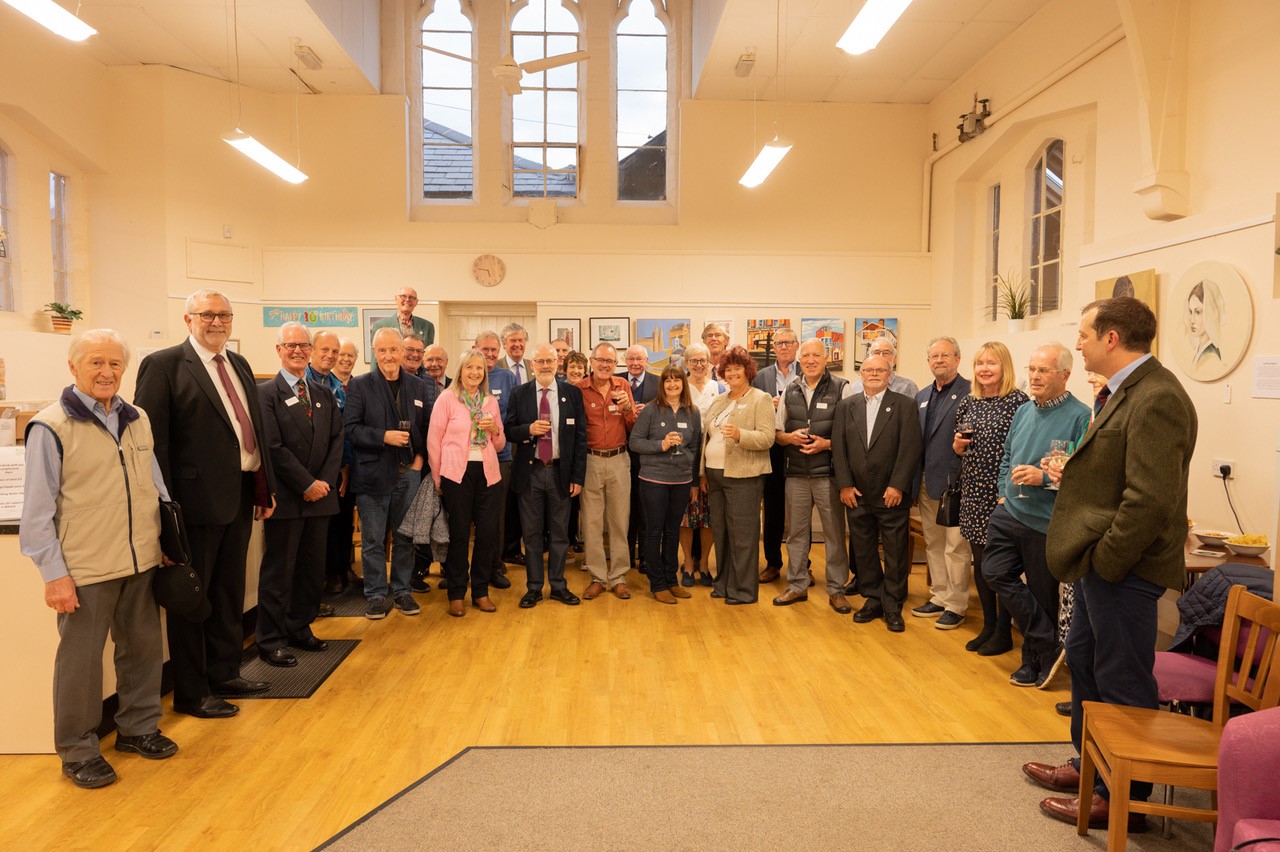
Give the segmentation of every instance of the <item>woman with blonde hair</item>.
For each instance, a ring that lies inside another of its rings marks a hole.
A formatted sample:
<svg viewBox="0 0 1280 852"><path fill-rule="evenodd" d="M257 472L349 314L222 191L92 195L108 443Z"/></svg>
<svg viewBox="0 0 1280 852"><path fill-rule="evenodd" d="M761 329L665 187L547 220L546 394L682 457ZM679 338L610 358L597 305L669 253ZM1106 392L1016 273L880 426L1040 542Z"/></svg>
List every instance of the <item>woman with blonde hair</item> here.
<svg viewBox="0 0 1280 852"><path fill-rule="evenodd" d="M961 489L960 530L972 549L974 577L983 613L983 629L965 647L984 656L997 655L1013 649L1009 611L997 607L997 593L988 586L982 574L981 565L988 521L997 503L999 471L1007 436L1015 411L1029 400L1028 396L1016 387L1016 374L1008 348L1000 341L990 341L979 347L974 356L971 395L961 400L956 411L956 430L952 450L962 457L959 481Z"/></svg>

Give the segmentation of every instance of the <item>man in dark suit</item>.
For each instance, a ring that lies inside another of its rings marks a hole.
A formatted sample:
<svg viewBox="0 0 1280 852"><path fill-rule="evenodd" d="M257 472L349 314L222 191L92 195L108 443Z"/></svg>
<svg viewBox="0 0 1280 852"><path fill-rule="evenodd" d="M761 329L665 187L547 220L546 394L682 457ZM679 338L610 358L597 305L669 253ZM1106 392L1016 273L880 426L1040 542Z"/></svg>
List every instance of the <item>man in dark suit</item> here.
<svg viewBox="0 0 1280 852"><path fill-rule="evenodd" d="M514 389L504 425L509 441L515 444L511 491L518 496L526 554L527 591L520 601L521 608L533 608L542 598L544 529L549 530L550 540L547 567L551 599L576 606L580 599L568 589L563 573L568 546L568 517L571 498L580 494L586 471L586 418L580 389L555 379L556 353L550 345L542 344L534 350L532 362L536 378Z"/></svg>
<svg viewBox="0 0 1280 852"><path fill-rule="evenodd" d="M344 417L344 430L353 450L349 488L356 496L362 531L361 555L368 620L384 619L393 606L408 616L421 612L410 587L415 558L412 540L397 531L425 473L425 439L434 397L434 386L402 370L403 340L396 329L382 329L374 333L372 344L376 369L350 380ZM391 577L388 584L386 533L393 530Z"/></svg>
<svg viewBox="0 0 1280 852"><path fill-rule="evenodd" d="M1059 581L1075 583L1074 611L1065 646L1072 677L1071 741L1079 752L1084 700L1156 709L1157 687L1153 672L1157 634L1157 604L1166 589L1182 590L1185 582L1185 544L1189 469L1199 427L1195 409L1177 378L1150 354L1157 318L1147 305L1129 296L1093 302L1084 309L1076 349L1082 353L1085 369L1109 378L1095 401L1095 418L1060 475L1060 487L1048 532L1046 554L1050 571ZM1024 765L1025 773L1048 789L1079 792L1078 759L1059 767L1035 763ZM1040 807L1049 816L1075 823L1082 802L1076 796L1044 799ZM1108 793L1100 781L1088 806L1090 826L1105 827L1109 816ZM1129 790L1135 800L1149 797L1152 784L1134 782ZM1145 828L1145 815L1133 814L1129 832ZM1060 474L1045 466L1050 479Z"/></svg>
<svg viewBox="0 0 1280 852"><path fill-rule="evenodd" d="M783 566L782 544L786 523L786 505L785 446L776 442L770 449L771 473L766 476L763 501L763 521L762 534L763 552L766 564L759 574L760 582L771 582L779 577ZM773 397L775 412L786 389L801 374L797 364L798 338L790 328L784 327L773 332L772 343L776 355L775 363L760 369L751 384Z"/></svg>
<svg viewBox="0 0 1280 852"><path fill-rule="evenodd" d="M635 407L637 417L646 404L656 398L660 383L658 377L647 371L649 361L648 350L637 343L626 350L624 356L625 369L615 374L627 381L630 387ZM642 574L648 570L643 557L643 529L644 517L639 492L639 459L637 454L628 450L631 463L631 492L630 515L628 527L628 551L632 565L638 566Z"/></svg>
<svg viewBox="0 0 1280 852"><path fill-rule="evenodd" d="M278 483L277 504L271 519L264 523L264 550L259 577L256 641L259 657L273 666L292 667L298 662L287 646L322 652L328 644L314 636L310 626L318 613L322 592L329 519L338 510L338 480L343 454L342 416L334 395L326 386L309 380L306 373L312 345L310 332L301 323L287 322L280 327L276 349L283 367L277 375L258 384L266 426L268 451Z"/></svg>
<svg viewBox="0 0 1280 852"><path fill-rule="evenodd" d="M926 546L926 556L931 584L929 601L910 610L915 617L938 618L950 613L942 623L944 629L957 627L963 621L968 604L972 557L968 542L962 536L959 527L946 527L937 523L938 504L949 483L958 477L961 457L956 455L952 447L955 430L955 414L960 400L971 394L971 381L959 375L960 347L953 337L939 337L930 342L927 352L928 363L935 380L915 395L923 440L922 473L914 496L918 503Z"/></svg>
<svg viewBox="0 0 1280 852"><path fill-rule="evenodd" d="M245 588L245 560L253 520L271 517L275 490L262 413L251 367L245 359L224 347L231 334L233 314L229 299L215 290L200 290L187 298L184 316L190 335L185 342L149 355L140 365L134 401L150 416L156 457L171 497L181 505L191 546L193 566L207 591L213 614L200 623L167 613L168 638L174 681L174 709L201 718L229 717L239 711L222 696L257 694L268 690L269 683L244 680L239 674L244 635L242 623Z"/></svg>
<svg viewBox="0 0 1280 852"><path fill-rule="evenodd" d="M909 571L909 494L917 474L922 443L920 427L912 399L887 390L890 368L887 359L870 355L860 367L864 390L837 403L832 439L833 463L841 501L847 508L848 527L859 573L859 592L867 601L852 617L856 623L866 623L883 617L890 632L902 632L905 628L901 611L906 596ZM877 545L883 546L885 561L882 568Z"/></svg>

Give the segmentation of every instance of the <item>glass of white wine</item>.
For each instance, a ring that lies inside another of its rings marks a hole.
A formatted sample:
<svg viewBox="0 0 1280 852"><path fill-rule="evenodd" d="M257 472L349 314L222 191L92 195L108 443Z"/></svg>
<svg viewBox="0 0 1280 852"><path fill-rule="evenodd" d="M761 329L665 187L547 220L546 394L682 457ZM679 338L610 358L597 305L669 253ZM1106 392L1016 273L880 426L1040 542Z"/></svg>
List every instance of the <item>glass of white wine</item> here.
<svg viewBox="0 0 1280 852"><path fill-rule="evenodd" d="M1060 474L1065 466L1071 454L1071 441L1056 439L1051 441L1047 462L1048 467ZM1050 490L1059 490L1058 482L1050 481L1045 487Z"/></svg>

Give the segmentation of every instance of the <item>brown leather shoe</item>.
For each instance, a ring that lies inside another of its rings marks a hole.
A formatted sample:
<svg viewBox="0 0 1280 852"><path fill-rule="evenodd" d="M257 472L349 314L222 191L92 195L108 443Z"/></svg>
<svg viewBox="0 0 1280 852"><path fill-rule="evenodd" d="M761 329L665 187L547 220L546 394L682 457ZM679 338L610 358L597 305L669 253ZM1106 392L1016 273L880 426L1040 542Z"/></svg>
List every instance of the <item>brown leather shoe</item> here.
<svg viewBox="0 0 1280 852"><path fill-rule="evenodd" d="M673 605L677 603L675 596L668 590L662 590L654 593L654 599L660 603Z"/></svg>
<svg viewBox="0 0 1280 852"><path fill-rule="evenodd" d="M465 616L465 602L460 599L456 600L452 600L449 602L448 613L449 616L460 618Z"/></svg>
<svg viewBox="0 0 1280 852"><path fill-rule="evenodd" d="M1022 769L1029 778L1046 789L1064 792L1075 792L1079 791L1080 777L1079 773L1070 762L1057 766L1035 762L1030 762L1023 765Z"/></svg>
<svg viewBox="0 0 1280 852"><path fill-rule="evenodd" d="M581 598L588 600L592 600L596 598L606 590L602 584L597 581L592 581L584 591Z"/></svg>
<svg viewBox="0 0 1280 852"><path fill-rule="evenodd" d="M1041 801L1040 806L1043 813L1055 819L1075 825L1078 817L1080 801L1078 797L1050 797ZM1088 824L1090 828L1107 828L1109 819L1109 802L1096 793L1092 795ZM1146 832L1148 825L1145 814L1131 812L1128 817L1128 832L1132 834Z"/></svg>
<svg viewBox="0 0 1280 852"><path fill-rule="evenodd" d="M672 587L669 591L676 599L688 599L692 598L692 594L685 589L677 585Z"/></svg>
<svg viewBox="0 0 1280 852"><path fill-rule="evenodd" d="M759 582L764 583L771 582L777 579L780 575L780 568L776 566L766 565L766 567L760 571L758 576Z"/></svg>
<svg viewBox="0 0 1280 852"><path fill-rule="evenodd" d="M483 612L491 613L496 611L496 607L488 596L486 596L472 600L472 606Z"/></svg>
<svg viewBox="0 0 1280 852"><path fill-rule="evenodd" d="M807 601L808 597L807 593L797 593L789 589L778 596L774 598L772 602L774 606L787 606L795 603Z"/></svg>
<svg viewBox="0 0 1280 852"><path fill-rule="evenodd" d="M618 598L623 600L630 599L631 594L625 582L621 582L613 586L612 591Z"/></svg>
<svg viewBox="0 0 1280 852"><path fill-rule="evenodd" d="M852 606L843 593L837 593L829 597L829 604L833 610L841 614L847 614L852 612Z"/></svg>

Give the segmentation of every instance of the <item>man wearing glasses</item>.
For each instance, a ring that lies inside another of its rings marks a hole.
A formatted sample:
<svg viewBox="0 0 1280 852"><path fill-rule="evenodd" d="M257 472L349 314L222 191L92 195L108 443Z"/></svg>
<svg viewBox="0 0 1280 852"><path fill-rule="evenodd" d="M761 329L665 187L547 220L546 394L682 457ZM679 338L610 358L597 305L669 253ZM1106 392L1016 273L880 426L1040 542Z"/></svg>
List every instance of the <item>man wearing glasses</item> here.
<svg viewBox="0 0 1280 852"><path fill-rule="evenodd" d="M785 447L777 443L770 448L771 472L766 478L763 502L763 550L766 564L759 574L760 582L771 582L779 577L783 564L781 547L786 521L786 510L784 462ZM773 396L775 413L787 388L800 374L797 366L798 338L790 328L783 327L774 332L772 341L776 356L775 363L760 370L751 385Z"/></svg>
<svg viewBox="0 0 1280 852"><path fill-rule="evenodd" d="M135 401L150 417L157 461L171 497L181 505L192 552L192 565L206 590L213 612L204 622L194 622L167 612L168 639L174 679L174 710L201 718L230 717L239 711L223 697L264 693L271 685L248 680L239 675L244 635L242 622L245 587L245 561L253 519L266 519L273 513L275 484L262 412L251 366L243 357L225 348L232 331L233 314L229 299L215 290L200 290L187 298L184 319L191 335L184 342L149 355L139 366Z"/></svg>
<svg viewBox="0 0 1280 852"><path fill-rule="evenodd" d="M417 334L422 340L425 346L433 343L435 330L432 322L424 318L418 317L413 314L419 302L418 295L414 288L404 286L395 297L397 315L379 321L371 328L371 335L383 328L393 328L399 330L402 336L412 333Z"/></svg>

